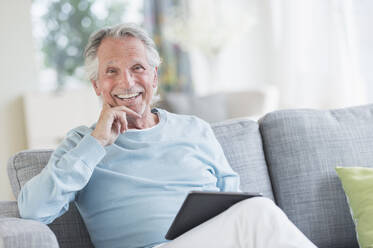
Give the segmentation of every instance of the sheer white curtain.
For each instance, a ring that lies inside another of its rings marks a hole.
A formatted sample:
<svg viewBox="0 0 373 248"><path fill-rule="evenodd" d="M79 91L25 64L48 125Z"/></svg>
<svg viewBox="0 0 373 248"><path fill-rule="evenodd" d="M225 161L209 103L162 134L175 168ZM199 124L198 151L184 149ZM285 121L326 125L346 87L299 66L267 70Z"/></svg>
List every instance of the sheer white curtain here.
<svg viewBox="0 0 373 248"><path fill-rule="evenodd" d="M368 103L369 96L373 101L373 73L371 69L373 54L373 30L370 26L373 21L373 1L363 0L263 0L237 1L221 0L213 4L225 6L234 6L237 12L246 13L254 21L246 33L232 27L221 37L236 35L240 37L238 42L224 42L214 59L213 73L210 72L200 50L197 57L191 49L192 74L196 93L205 94L215 91L254 89L269 85L274 86L279 91L279 108L338 108ZM190 1L191 11L200 13L200 22L204 23L207 15L217 8L201 8L198 1ZM212 34L222 31L221 24L202 31L202 25L193 28L190 36L202 37L200 33ZM228 7L224 7L219 13L226 11ZM222 18L220 22L225 22L227 18Z"/></svg>
<svg viewBox="0 0 373 248"><path fill-rule="evenodd" d="M372 27L373 19L373 1L369 0L356 0L352 2L353 4L352 13L355 17L355 23L357 27L356 32L358 39L358 44L357 48L359 57L360 70L363 78L366 83L367 94L369 102L373 102L373 72L372 68L373 62L373 31Z"/></svg>
<svg viewBox="0 0 373 248"><path fill-rule="evenodd" d="M270 67L272 84L277 85L280 93L280 108L332 108L343 107L367 103L365 82L362 78L359 61L357 28L355 20L357 13L353 11L356 3L351 0L270 0L268 4L268 12L272 22L272 49Z"/></svg>

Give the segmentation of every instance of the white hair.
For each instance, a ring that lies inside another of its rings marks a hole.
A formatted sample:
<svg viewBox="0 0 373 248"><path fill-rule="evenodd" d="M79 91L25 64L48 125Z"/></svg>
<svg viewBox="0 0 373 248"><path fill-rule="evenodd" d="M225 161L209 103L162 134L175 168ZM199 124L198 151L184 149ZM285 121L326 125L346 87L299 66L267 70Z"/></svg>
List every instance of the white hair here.
<svg viewBox="0 0 373 248"><path fill-rule="evenodd" d="M132 23L123 23L110 27L106 27L99 30L95 32L89 37L87 47L86 45L84 53L85 61L85 68L86 74L89 80L98 80L98 63L97 52L100 45L103 40L108 37L117 38L134 37L142 41L146 49L146 54L149 65L153 68L157 67L161 64L161 60L159 54L157 50L154 42L149 36L146 31L141 28L137 25ZM157 94L157 89L156 87L152 100L152 105L160 99L160 98Z"/></svg>

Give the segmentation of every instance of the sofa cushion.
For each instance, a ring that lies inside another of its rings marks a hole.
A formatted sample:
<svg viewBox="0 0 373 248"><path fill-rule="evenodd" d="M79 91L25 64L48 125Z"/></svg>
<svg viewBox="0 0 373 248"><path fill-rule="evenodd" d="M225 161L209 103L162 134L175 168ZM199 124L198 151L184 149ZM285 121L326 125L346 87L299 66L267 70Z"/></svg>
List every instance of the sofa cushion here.
<svg viewBox="0 0 373 248"><path fill-rule="evenodd" d="M237 119L233 120L230 120L219 123L211 124L216 137L221 144L226 157L233 170L237 172L240 176L240 187L242 191L251 192L260 192L265 196L273 199L272 187L270 181L268 171L265 160L262 145L262 140L259 130L259 126L257 122L247 119Z"/></svg>
<svg viewBox="0 0 373 248"><path fill-rule="evenodd" d="M11 186L15 197L17 198L22 186L29 180L35 176L40 173L47 163L50 157L53 150L29 150L27 151L23 151L16 154L9 159L7 169L8 174Z"/></svg>
<svg viewBox="0 0 373 248"><path fill-rule="evenodd" d="M373 105L326 111L318 110L286 110L269 113L260 120L260 129L263 137L264 149L276 200L278 204L295 224L319 247L323 248L330 247L344 247L349 248L358 247L353 223L342 187L335 171L336 166L346 167L353 166L372 167L373 163Z"/></svg>
<svg viewBox="0 0 373 248"><path fill-rule="evenodd" d="M28 151L23 151L16 154L9 159L7 168L10 181L14 195L17 198L21 188L28 180L40 173L47 163L53 150L30 150ZM76 247L89 248L93 247L84 223L74 203L70 203L69 211L62 216L58 218L52 223L48 225L55 234L57 238L60 248L72 248Z"/></svg>
<svg viewBox="0 0 373 248"><path fill-rule="evenodd" d="M0 248L20 248L24 247L33 248L57 248L59 247L55 236L51 230L45 225L39 222L31 220L27 220L16 218L0 218Z"/></svg>

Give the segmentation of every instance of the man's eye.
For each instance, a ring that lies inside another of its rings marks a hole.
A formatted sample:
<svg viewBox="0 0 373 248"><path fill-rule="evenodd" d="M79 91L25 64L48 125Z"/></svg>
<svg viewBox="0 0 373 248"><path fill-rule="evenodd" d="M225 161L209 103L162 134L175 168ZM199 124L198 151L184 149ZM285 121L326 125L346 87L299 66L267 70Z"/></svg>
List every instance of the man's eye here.
<svg viewBox="0 0 373 248"><path fill-rule="evenodd" d="M116 70L114 69L108 69L107 72L108 74L112 74L116 72Z"/></svg>
<svg viewBox="0 0 373 248"><path fill-rule="evenodd" d="M142 71L145 69L143 66L139 65L135 65L133 68L133 70L137 72Z"/></svg>

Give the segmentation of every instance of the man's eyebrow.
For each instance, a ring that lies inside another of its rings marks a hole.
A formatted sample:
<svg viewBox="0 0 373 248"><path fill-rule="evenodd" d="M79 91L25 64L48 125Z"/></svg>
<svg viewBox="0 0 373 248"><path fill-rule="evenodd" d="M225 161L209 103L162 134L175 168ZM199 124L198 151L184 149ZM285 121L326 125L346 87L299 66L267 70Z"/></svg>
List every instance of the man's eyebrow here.
<svg viewBox="0 0 373 248"><path fill-rule="evenodd" d="M138 64L142 65L146 64L146 61L145 61L141 59L136 59L132 61L134 62L133 63L134 65Z"/></svg>
<svg viewBox="0 0 373 248"><path fill-rule="evenodd" d="M115 61L113 60L109 61L105 64L107 65L111 65L115 63Z"/></svg>

